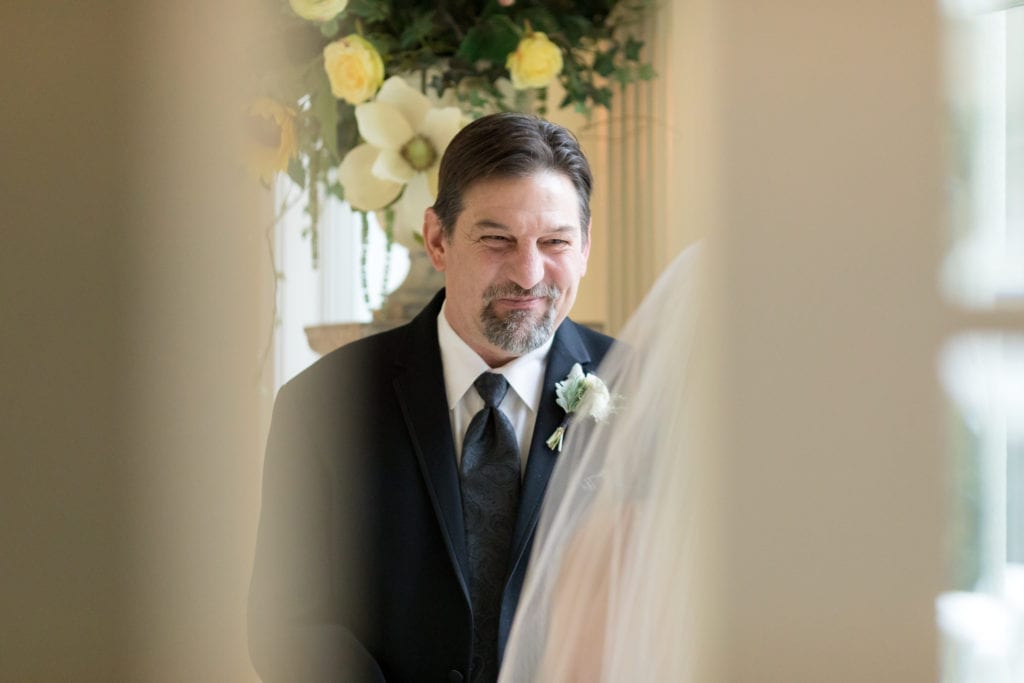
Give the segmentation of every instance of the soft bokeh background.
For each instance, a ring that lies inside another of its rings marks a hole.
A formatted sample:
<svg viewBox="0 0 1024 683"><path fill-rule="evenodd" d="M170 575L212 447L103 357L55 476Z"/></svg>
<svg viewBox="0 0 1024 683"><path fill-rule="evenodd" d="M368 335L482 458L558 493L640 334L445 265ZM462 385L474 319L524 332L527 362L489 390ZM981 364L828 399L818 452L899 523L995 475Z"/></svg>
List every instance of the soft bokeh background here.
<svg viewBox="0 0 1024 683"><path fill-rule="evenodd" d="M696 237L714 232L721 242L714 326L719 354L718 416L709 431L717 468L714 547L708 551L706 681L935 681L934 597L944 586L945 492L940 398L934 360L947 324L936 287L943 227L938 15L931 0L824 3L803 1L679 0L662 4L649 26L657 82L623 94L622 109L582 136L598 173L594 258L575 317L619 327L665 263ZM2 181L0 479L0 680L252 681L244 644L244 601L257 516L262 449L272 394L265 352L272 324L273 278L266 242L271 198L239 181L227 136L238 110L232 86L244 66L241 47L261 22L244 2L4 4L0 12Z"/></svg>
<svg viewBox="0 0 1024 683"><path fill-rule="evenodd" d="M2 403L0 413L2 539L0 543L0 681L246 680L252 677L244 649L244 600L259 497L258 484L269 391L265 388L263 354L271 327L272 275L264 237L270 215L269 198L239 173L228 133L237 124L240 47L256 30L249 3L15 3L2 6L2 175Z"/></svg>

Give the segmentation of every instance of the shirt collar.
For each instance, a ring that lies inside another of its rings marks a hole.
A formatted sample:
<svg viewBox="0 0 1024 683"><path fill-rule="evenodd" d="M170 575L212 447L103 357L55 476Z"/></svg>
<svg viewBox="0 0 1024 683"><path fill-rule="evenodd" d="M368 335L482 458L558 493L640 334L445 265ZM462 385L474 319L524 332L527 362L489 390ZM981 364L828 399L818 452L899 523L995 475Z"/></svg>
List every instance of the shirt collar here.
<svg viewBox="0 0 1024 683"><path fill-rule="evenodd" d="M481 374L489 371L504 375L510 386L531 411L536 412L540 399L547 356L553 341L553 335L540 347L509 362L499 368L491 368L451 327L445 315L445 304L443 304L437 318L438 337L440 348L449 410L454 408Z"/></svg>

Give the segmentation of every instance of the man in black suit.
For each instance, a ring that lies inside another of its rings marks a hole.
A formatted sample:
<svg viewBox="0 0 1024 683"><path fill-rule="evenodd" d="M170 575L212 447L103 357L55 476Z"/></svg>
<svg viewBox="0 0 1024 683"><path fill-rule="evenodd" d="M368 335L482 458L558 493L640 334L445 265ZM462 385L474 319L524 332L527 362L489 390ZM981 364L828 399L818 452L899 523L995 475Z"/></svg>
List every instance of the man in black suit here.
<svg viewBox="0 0 1024 683"><path fill-rule="evenodd" d="M250 597L250 649L256 669L266 681L494 681L523 582L541 502L558 453L544 443L565 417L555 398L555 383L565 378L575 362L593 372L612 340L567 320L589 253L591 173L574 137L560 126L520 114L497 114L471 123L452 140L441 163L437 202L425 214L424 242L434 265L445 273L446 286L409 325L349 345L324 357L281 389L276 401L266 455L263 504Z"/></svg>

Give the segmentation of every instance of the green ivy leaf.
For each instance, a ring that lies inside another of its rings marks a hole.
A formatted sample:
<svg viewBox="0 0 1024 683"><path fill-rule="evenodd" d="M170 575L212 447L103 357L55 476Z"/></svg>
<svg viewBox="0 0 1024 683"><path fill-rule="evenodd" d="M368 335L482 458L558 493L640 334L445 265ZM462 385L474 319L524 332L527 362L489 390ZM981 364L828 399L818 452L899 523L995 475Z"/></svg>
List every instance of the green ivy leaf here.
<svg viewBox="0 0 1024 683"><path fill-rule="evenodd" d="M615 68L614 61L614 57L617 49L613 47L609 51L598 53L595 58L593 68L598 74L604 77L611 75Z"/></svg>
<svg viewBox="0 0 1024 683"><path fill-rule="evenodd" d="M506 15L501 14L491 16L470 30L460 45L457 56L471 63L484 59L503 65L507 57L517 46L520 38L520 30Z"/></svg>
<svg viewBox="0 0 1024 683"><path fill-rule="evenodd" d="M562 24L566 37L570 43L577 44L583 36L590 35L593 30L593 24L589 19L583 16L576 15L562 16Z"/></svg>
<svg viewBox="0 0 1024 683"><path fill-rule="evenodd" d="M434 21L435 11L429 10L418 15L405 29L401 35L400 44L403 49L409 49L423 43L425 39L431 32L434 26Z"/></svg>
<svg viewBox="0 0 1024 683"><path fill-rule="evenodd" d="M478 60L483 45L482 31L477 27L473 27L467 34L461 43L457 52L458 57L469 62L474 62Z"/></svg>
<svg viewBox="0 0 1024 683"><path fill-rule="evenodd" d="M342 201L345 199L344 194L344 190L341 184L336 181L327 186L327 193L333 196Z"/></svg>
<svg viewBox="0 0 1024 683"><path fill-rule="evenodd" d="M528 21L534 30L543 32L550 35L560 32L561 26L552 13L546 7L532 7L525 10L522 14L522 18Z"/></svg>
<svg viewBox="0 0 1024 683"><path fill-rule="evenodd" d="M355 147L359 142L358 126L355 116L355 108L346 104L339 107L338 123L336 127L337 139L337 145L335 163L340 162L348 151Z"/></svg>
<svg viewBox="0 0 1024 683"><path fill-rule="evenodd" d="M371 43L381 56L385 57L397 50L399 43L395 37L386 33L373 32L368 33L363 36L367 41Z"/></svg>
<svg viewBox="0 0 1024 683"><path fill-rule="evenodd" d="M644 45L644 42L636 39L632 36L629 36L624 49L626 59L632 61L639 61L640 57L640 51Z"/></svg>
<svg viewBox="0 0 1024 683"><path fill-rule="evenodd" d="M470 105L474 107L479 108L485 105L486 101L481 94L474 90L469 92L468 97L468 101Z"/></svg>
<svg viewBox="0 0 1024 683"><path fill-rule="evenodd" d="M291 180L299 186L304 188L306 183L306 178L305 169L300 159L297 156L290 159L287 169L287 174Z"/></svg>
<svg viewBox="0 0 1024 683"><path fill-rule="evenodd" d="M337 153L337 144L338 102L331 91L330 84L325 70L320 67L316 90L312 93L311 106L312 113L320 123L320 133L325 147L333 155Z"/></svg>
<svg viewBox="0 0 1024 683"><path fill-rule="evenodd" d="M638 78L641 80L648 81L652 80L656 77L656 73L652 65L646 63L639 66L637 73Z"/></svg>
<svg viewBox="0 0 1024 683"><path fill-rule="evenodd" d="M378 22L387 20L389 16L391 3L374 0L351 0L346 7L345 14L356 17L360 17L367 22Z"/></svg>
<svg viewBox="0 0 1024 683"><path fill-rule="evenodd" d="M632 72L628 67L620 67L615 70L612 76L613 80L624 86L632 82L634 79Z"/></svg>
<svg viewBox="0 0 1024 683"><path fill-rule="evenodd" d="M580 101L584 99L586 95L583 81L580 77L578 67L574 62L570 61L565 63L562 80L562 84L566 91L568 101Z"/></svg>

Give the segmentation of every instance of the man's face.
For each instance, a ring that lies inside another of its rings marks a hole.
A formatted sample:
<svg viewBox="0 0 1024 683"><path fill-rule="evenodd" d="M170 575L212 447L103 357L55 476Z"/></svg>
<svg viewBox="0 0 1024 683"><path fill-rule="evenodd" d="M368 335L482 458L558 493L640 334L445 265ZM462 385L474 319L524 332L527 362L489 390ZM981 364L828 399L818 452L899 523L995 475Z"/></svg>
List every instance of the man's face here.
<svg viewBox="0 0 1024 683"><path fill-rule="evenodd" d="M561 172L542 170L522 178L503 178L481 181L470 186L463 198L463 209L456 222L450 241L444 237L440 223L431 208L427 212L423 235L434 266L446 274L446 317L453 330L493 368L544 344L571 309L589 257L589 240L584 242L580 222L578 195L570 179Z"/></svg>

